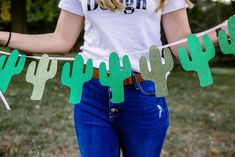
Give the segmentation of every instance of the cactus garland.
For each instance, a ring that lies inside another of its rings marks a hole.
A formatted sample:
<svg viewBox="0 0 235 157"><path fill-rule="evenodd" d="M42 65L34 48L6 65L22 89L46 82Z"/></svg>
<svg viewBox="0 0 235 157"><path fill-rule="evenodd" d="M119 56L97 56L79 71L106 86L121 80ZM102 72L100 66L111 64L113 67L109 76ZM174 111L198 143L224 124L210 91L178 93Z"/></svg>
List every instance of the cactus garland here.
<svg viewBox="0 0 235 157"><path fill-rule="evenodd" d="M209 65L209 61L215 56L215 48L209 36L205 35L201 38L204 44L205 50L202 49L200 41L197 36L192 34L188 36L188 46L190 54L189 55L185 47L181 46L178 52L180 61L183 69L187 71L196 71L201 87L206 87L213 84L213 80ZM152 46L149 53L150 57L150 69L149 69L146 57L142 56L139 61L140 69L141 74L145 80L150 80L155 83L156 95L159 97L168 95L166 74L173 69L174 65L173 59L169 49L163 49L165 64L161 59L160 51L157 47ZM104 62L99 65L99 80L102 85L111 87L112 93L112 103L120 103L124 101L124 80L131 76L131 66L129 58L127 55L123 57L123 67L120 66L120 59L117 53L113 52L109 57L109 71ZM80 103L81 100L83 84L91 80L93 73L93 64L91 59L88 60L86 64L86 69L84 72L84 61L81 55L77 55L71 68L70 63L66 63L63 67L61 78L61 83L70 88L70 92L69 103L74 104ZM57 60L55 59L49 64L50 60L49 56L45 54L41 58L36 68L36 61L31 62L27 70L26 77L26 81L32 83L34 87L31 97L32 100L41 100L44 92L45 85L48 79L52 79L56 74L57 70ZM8 57L5 55L0 56L0 96L8 109L10 109L8 104L6 103L2 93L5 93L13 76L19 74L23 70L26 60L26 55L19 56L19 50L13 50ZM224 30L220 30L218 37L221 50L223 54L231 54L235 55L235 16L231 16L228 21L228 29L230 38L229 40ZM1 54L6 54L1 52L0 52Z"/></svg>
<svg viewBox="0 0 235 157"><path fill-rule="evenodd" d="M208 35L203 36L202 38L203 44L204 42L205 51L203 51L199 40L195 35L192 34L188 36L188 45L191 57L191 61L188 54L186 48L182 47L179 48L179 56L183 69L187 71L195 71L197 74L199 78L200 84L201 87L205 87L210 85L213 84L213 80L209 65L209 61L215 56L215 48L211 40Z"/></svg>
<svg viewBox="0 0 235 157"><path fill-rule="evenodd" d="M225 31L224 30L220 30L218 37L220 45L220 50L221 48L222 53L227 54L231 54L235 55L235 16L233 16L229 18L228 23L228 27L230 38L230 42L229 42Z"/></svg>
<svg viewBox="0 0 235 157"><path fill-rule="evenodd" d="M34 86L33 91L31 97L32 100L41 100L43 95L44 90L47 80L51 79L54 77L55 77L57 70L57 60L53 59L50 66L48 69L50 58L49 60L49 56L47 54L43 54L36 69L36 61L31 62L27 70L26 79L26 81L32 83Z"/></svg>
<svg viewBox="0 0 235 157"><path fill-rule="evenodd" d="M124 56L123 59L123 68L120 69L120 61L119 57L117 53L113 52L109 57L109 74L107 74L106 64L104 62L100 64L99 69L99 76L100 82L102 85L111 87L112 93L112 103L120 103L124 101L124 88L123 81L129 77L130 75L131 77L131 66L130 61L128 56Z"/></svg>
<svg viewBox="0 0 235 157"><path fill-rule="evenodd" d="M5 55L4 55L0 57L0 91L1 89L2 93L5 93L11 80L13 76L21 73L25 65L26 57L25 55L22 55L22 57L20 57L19 62L18 60L19 56L19 54L18 50L13 50L7 60ZM16 62L18 61L18 63Z"/></svg>
<svg viewBox="0 0 235 157"><path fill-rule="evenodd" d="M150 62L151 70L148 70L148 67L146 57L142 56L140 60L140 70L142 77L146 80L150 80L154 82L155 84L156 96L160 97L169 95L168 94L167 85L166 74L173 69L174 65L174 63L172 55L169 49L164 49L164 54L165 64L162 64L161 58L161 54L159 49L155 46L151 46L150 51Z"/></svg>
<svg viewBox="0 0 235 157"><path fill-rule="evenodd" d="M73 63L73 67L71 69L70 63L66 63L63 68L62 73L61 81L63 85L70 87L71 90L70 93L69 103L72 104L76 104L80 103L81 99L82 91L83 84L88 81L91 80L93 73L93 65L92 60L88 60L86 66L86 70L87 71L83 72L84 64L84 60L81 55L77 55Z"/></svg>

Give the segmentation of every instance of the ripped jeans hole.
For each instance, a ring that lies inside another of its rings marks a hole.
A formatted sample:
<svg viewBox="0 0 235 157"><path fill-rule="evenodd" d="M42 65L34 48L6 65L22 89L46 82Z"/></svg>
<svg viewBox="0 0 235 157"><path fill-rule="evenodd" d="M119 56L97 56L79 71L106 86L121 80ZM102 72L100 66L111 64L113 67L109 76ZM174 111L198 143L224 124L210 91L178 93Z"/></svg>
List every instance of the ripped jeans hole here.
<svg viewBox="0 0 235 157"><path fill-rule="evenodd" d="M163 108L159 105L157 105L157 106L159 110L159 118L161 118L163 110Z"/></svg>

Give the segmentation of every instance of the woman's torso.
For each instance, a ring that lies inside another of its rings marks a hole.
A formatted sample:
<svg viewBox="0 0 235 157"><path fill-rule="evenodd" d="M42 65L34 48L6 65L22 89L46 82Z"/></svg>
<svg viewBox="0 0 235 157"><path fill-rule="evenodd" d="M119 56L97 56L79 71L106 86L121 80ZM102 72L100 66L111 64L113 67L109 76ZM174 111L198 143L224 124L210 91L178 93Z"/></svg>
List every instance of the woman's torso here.
<svg viewBox="0 0 235 157"><path fill-rule="evenodd" d="M85 17L85 24L84 45L81 47L82 53L81 53L85 60L89 59L93 60L94 67L98 68L100 63L105 62L108 66L109 55L113 52L117 52L121 58L125 55L128 55L132 65L132 69L139 72L139 57L144 56L148 57L149 46L154 45L161 46L161 18L162 14L167 13L174 10L182 8L188 6L184 0L169 0L164 9L156 9L160 2L160 0L125 0L126 8L123 10L117 10L113 12L109 10L101 8L94 0L67 0L67 4L69 3L68 1L76 1L73 7L78 7L72 9L77 10L77 14ZM66 3L66 0L61 0L59 7L68 10L68 6L64 8L64 3Z"/></svg>

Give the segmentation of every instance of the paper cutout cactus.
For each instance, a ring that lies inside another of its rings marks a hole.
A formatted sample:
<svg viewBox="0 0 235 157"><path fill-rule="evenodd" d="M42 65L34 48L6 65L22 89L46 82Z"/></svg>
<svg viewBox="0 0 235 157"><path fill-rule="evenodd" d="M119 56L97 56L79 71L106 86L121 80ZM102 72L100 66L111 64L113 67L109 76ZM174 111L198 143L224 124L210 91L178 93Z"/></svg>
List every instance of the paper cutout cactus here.
<svg viewBox="0 0 235 157"><path fill-rule="evenodd" d="M231 54L235 55L235 16L233 16L229 18L228 23L228 27L230 38L230 43L228 40L225 30L220 30L218 37L220 45L220 47L221 51L225 54Z"/></svg>
<svg viewBox="0 0 235 157"><path fill-rule="evenodd" d="M82 94L83 83L87 82L92 79L93 73L93 65L92 60L88 60L86 64L86 70L87 71L83 72L84 64L84 60L81 55L77 55L73 63L73 66L71 70L71 68L70 63L66 63L63 67L61 81L63 85L70 87L71 90L70 93L69 103L72 104L76 104L80 103ZM70 71L72 70L72 72Z"/></svg>
<svg viewBox="0 0 235 157"><path fill-rule="evenodd" d="M203 51L199 39L194 35L192 34L188 36L188 45L190 53L192 59L189 58L186 48L182 46L182 47L179 48L179 56L183 69L187 71L195 71L197 74L199 78L200 84L201 87L205 87L210 85L213 84L213 80L209 65L209 61L214 58L215 54L215 48L211 40L208 35L203 36L202 38L203 44L204 42L205 51Z"/></svg>
<svg viewBox="0 0 235 157"><path fill-rule="evenodd" d="M13 76L21 73L25 65L26 57L25 55L22 55L22 58L21 56L18 62L19 54L18 50L13 50L7 60L6 61L6 56L4 55L0 57L0 91L1 89L2 93L5 93L11 80Z"/></svg>
<svg viewBox="0 0 235 157"><path fill-rule="evenodd" d="M117 53L113 52L109 57L109 74L107 74L106 64L104 62L100 64L99 69L99 76L100 82L102 85L111 87L112 93L112 103L120 103L124 101L124 86L123 84L124 80L131 76L131 64L128 56L124 56L123 59L123 68L120 69L120 59Z"/></svg>
<svg viewBox="0 0 235 157"><path fill-rule="evenodd" d="M140 60L140 68L141 76L146 80L150 80L154 82L155 84L156 96L159 97L167 96L168 95L167 82L166 78L166 74L174 68L174 61L171 53L169 49L164 49L164 54L165 64L162 63L161 58L161 54L159 49L155 46L151 46L150 51L150 62L151 70L148 69L148 65L147 62L146 57L142 56Z"/></svg>
<svg viewBox="0 0 235 157"><path fill-rule="evenodd" d="M57 60L55 59L53 59L50 65L50 67L48 67L49 65L50 59L48 55L47 54L43 54L36 69L36 61L32 61L29 66L27 70L26 77L26 81L33 84L34 88L31 96L31 100L41 100L42 98L45 87L47 80L54 78L56 74L57 70Z"/></svg>

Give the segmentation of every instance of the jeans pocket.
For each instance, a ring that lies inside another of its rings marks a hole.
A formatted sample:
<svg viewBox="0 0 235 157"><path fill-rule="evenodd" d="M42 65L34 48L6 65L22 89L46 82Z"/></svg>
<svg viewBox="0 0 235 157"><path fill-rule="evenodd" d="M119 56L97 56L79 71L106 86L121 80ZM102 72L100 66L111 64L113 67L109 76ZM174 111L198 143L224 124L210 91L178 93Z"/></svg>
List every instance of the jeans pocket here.
<svg viewBox="0 0 235 157"><path fill-rule="evenodd" d="M155 87L153 82L148 80L146 80L144 81L139 83L139 82L136 83L137 89L144 95L155 96L156 91L155 93Z"/></svg>
<svg viewBox="0 0 235 157"><path fill-rule="evenodd" d="M156 91L155 93L155 87L154 82L153 82L149 80L145 80L142 82L138 82L136 78L135 73L136 72L132 71L132 77L134 84L135 87L137 91L138 90L144 95L155 95Z"/></svg>

